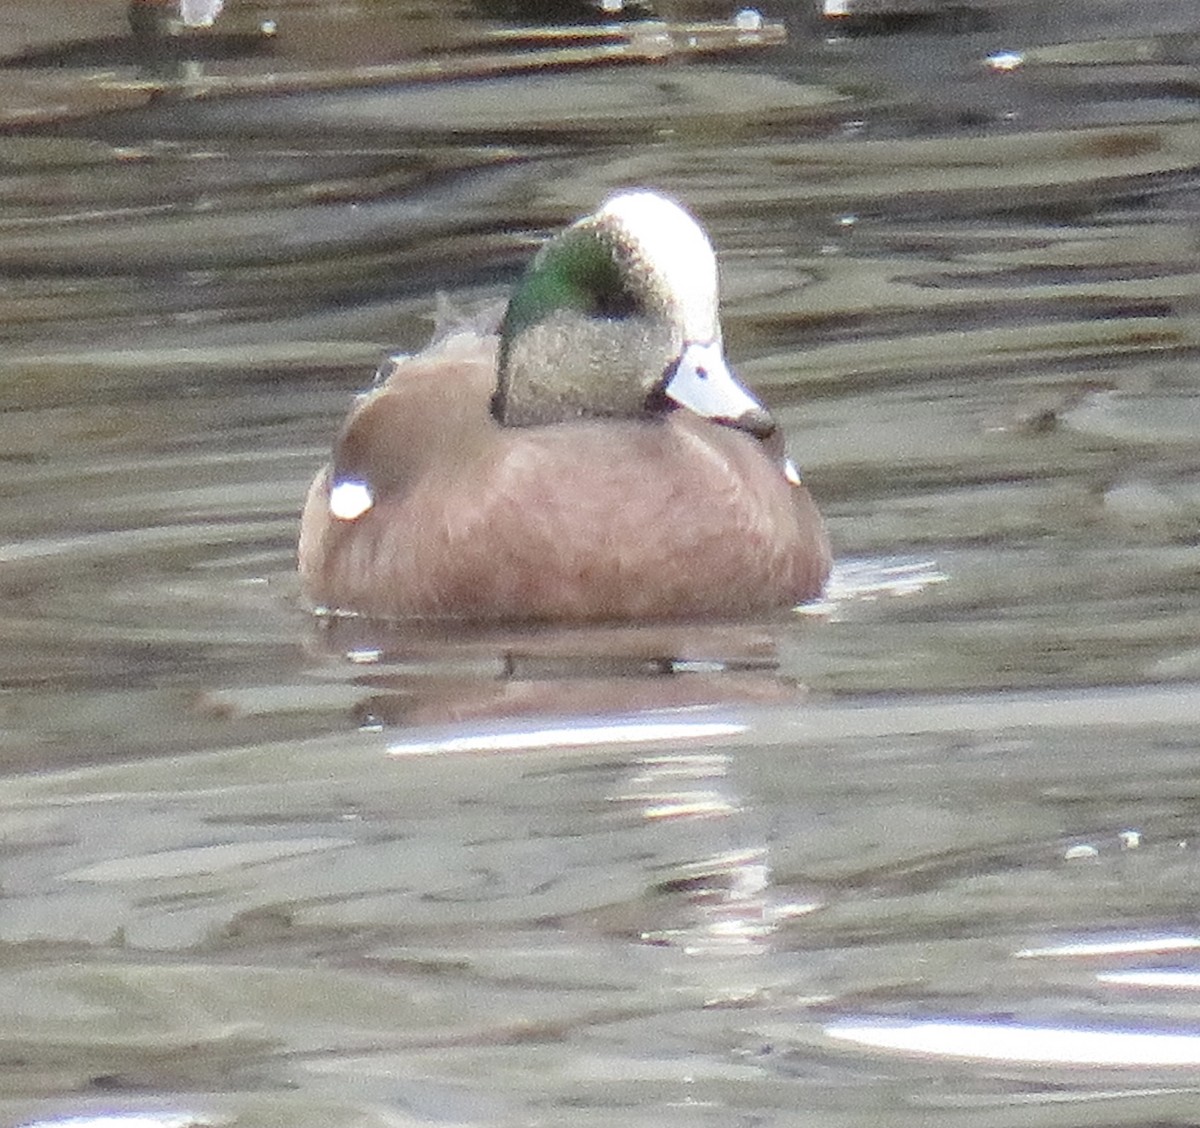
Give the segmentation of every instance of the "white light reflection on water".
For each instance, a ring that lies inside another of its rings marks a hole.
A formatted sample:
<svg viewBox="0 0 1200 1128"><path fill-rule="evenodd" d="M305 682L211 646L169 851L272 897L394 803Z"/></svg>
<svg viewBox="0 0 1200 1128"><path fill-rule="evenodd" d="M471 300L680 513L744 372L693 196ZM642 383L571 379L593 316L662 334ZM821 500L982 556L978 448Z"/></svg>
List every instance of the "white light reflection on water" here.
<svg viewBox="0 0 1200 1128"><path fill-rule="evenodd" d="M73 1115L24 1123L20 1128L211 1128L225 1122L187 1112L165 1113L142 1112L138 1113L104 1113L92 1115Z"/></svg>
<svg viewBox="0 0 1200 1128"><path fill-rule="evenodd" d="M1019 69L1026 62L1022 52L1011 50L999 50L988 55L985 60L985 65L995 73L1010 73Z"/></svg>
<svg viewBox="0 0 1200 1128"><path fill-rule="evenodd" d="M833 1038L875 1048L946 1058L1048 1065L1128 1067L1200 1066L1200 1032L1169 1032L1139 1029L1081 1027L972 1019L904 1020L872 1018L841 1019L826 1025L825 1032Z"/></svg>
<svg viewBox="0 0 1200 1128"><path fill-rule="evenodd" d="M1056 945L1022 949L1014 953L1015 958L1086 958L1173 952L1200 948L1200 937L1191 936L1169 935L1165 936L1145 936L1100 940L1074 941Z"/></svg>
<svg viewBox="0 0 1200 1128"><path fill-rule="evenodd" d="M695 826L703 820L714 820L710 844L726 846L712 851L698 850L694 859L679 861L661 871L656 883L660 892L681 897L690 908L672 914L671 924L641 932L644 942L674 946L690 954L737 955L763 953L781 921L821 908L817 901L796 900L782 903L773 892L769 848L753 819L747 820L745 803L728 778L735 759L727 754L696 751L643 756L628 783L611 797L614 803L632 806L648 824L672 821ZM740 837L743 844L729 850L727 843Z"/></svg>
<svg viewBox="0 0 1200 1128"><path fill-rule="evenodd" d="M933 585L945 582L950 578L935 561L897 558L858 559L837 560L821 598L796 609L802 613L821 616L833 616L844 602L916 595Z"/></svg>
<svg viewBox="0 0 1200 1128"><path fill-rule="evenodd" d="M616 797L617 801L638 804L645 818L651 821L703 815L727 816L737 811L737 804L718 787L706 786L706 781L723 780L728 768L729 758L726 754L690 755L684 753L642 758L640 771L630 782L629 788Z"/></svg>
<svg viewBox="0 0 1200 1128"><path fill-rule="evenodd" d="M394 756L407 756L588 747L613 744L638 744L711 739L741 735L748 730L744 722L721 718L653 717L643 715L630 717L562 719L549 723L545 720L522 722L514 721L464 734L459 730L430 738L406 740L389 746L388 753Z"/></svg>
<svg viewBox="0 0 1200 1128"><path fill-rule="evenodd" d="M1173 990L1200 990L1200 970L1168 969L1129 969L1096 974L1097 981L1113 985Z"/></svg>

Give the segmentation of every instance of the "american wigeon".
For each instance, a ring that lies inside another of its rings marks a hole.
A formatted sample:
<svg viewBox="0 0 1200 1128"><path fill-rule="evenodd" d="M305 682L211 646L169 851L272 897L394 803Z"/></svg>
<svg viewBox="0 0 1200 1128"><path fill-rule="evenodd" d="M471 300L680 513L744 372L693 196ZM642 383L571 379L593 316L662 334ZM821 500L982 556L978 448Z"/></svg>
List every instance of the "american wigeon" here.
<svg viewBox="0 0 1200 1128"><path fill-rule="evenodd" d="M732 375L722 353L715 256L704 231L680 205L644 189L619 193L541 248L510 299L498 334L454 333L411 358L394 358L385 380L357 402L336 441L331 464L319 472L307 495L299 543L299 567L306 595L317 608L377 617L448 616L473 619L595 620L737 616L788 606L819 595L831 566L830 550L820 515L790 462L768 412Z"/></svg>

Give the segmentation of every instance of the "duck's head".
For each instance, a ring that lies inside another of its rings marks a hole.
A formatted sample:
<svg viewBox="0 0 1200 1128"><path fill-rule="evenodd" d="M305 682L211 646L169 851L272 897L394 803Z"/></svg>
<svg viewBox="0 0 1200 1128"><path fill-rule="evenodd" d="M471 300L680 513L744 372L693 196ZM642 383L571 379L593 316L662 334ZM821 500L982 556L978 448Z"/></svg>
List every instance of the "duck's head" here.
<svg viewBox="0 0 1200 1128"><path fill-rule="evenodd" d="M718 281L715 254L702 228L681 206L654 191L640 190L615 194L597 211L564 230L540 250L512 295L502 323L498 381L491 412L505 426L538 425L582 417L637 417L658 413L677 405L765 438L775 430L770 415L733 375L724 357L718 315Z"/></svg>

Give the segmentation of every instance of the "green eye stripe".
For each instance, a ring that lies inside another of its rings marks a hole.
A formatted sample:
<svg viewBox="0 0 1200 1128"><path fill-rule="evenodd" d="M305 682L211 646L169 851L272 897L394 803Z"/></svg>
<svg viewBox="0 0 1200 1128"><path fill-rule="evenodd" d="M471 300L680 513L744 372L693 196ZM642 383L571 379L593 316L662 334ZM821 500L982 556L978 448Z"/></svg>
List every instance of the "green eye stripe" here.
<svg viewBox="0 0 1200 1128"><path fill-rule="evenodd" d="M565 234L543 248L518 286L508 306L502 332L506 340L544 319L558 309L569 309L600 317L624 317L638 309L638 302L627 286L625 277L609 243L590 231L576 229Z"/></svg>

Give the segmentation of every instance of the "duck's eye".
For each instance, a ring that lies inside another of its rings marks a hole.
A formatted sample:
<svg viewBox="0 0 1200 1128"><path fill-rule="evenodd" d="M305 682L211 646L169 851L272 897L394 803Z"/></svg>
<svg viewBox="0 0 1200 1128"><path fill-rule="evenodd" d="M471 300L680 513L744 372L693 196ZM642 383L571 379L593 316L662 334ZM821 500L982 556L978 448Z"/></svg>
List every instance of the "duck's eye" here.
<svg viewBox="0 0 1200 1128"><path fill-rule="evenodd" d="M640 309L640 304L635 295L626 289L608 290L597 291L594 295L593 310L596 315L610 320L622 320L636 315Z"/></svg>
<svg viewBox="0 0 1200 1128"><path fill-rule="evenodd" d="M708 377L708 373L706 368L702 366L695 366L694 372L696 377L701 380L706 380Z"/></svg>
<svg viewBox="0 0 1200 1128"><path fill-rule="evenodd" d="M370 509L373 505L373 494L368 483L360 479L347 478L336 481L329 490L329 512L337 519L347 521L355 520Z"/></svg>

